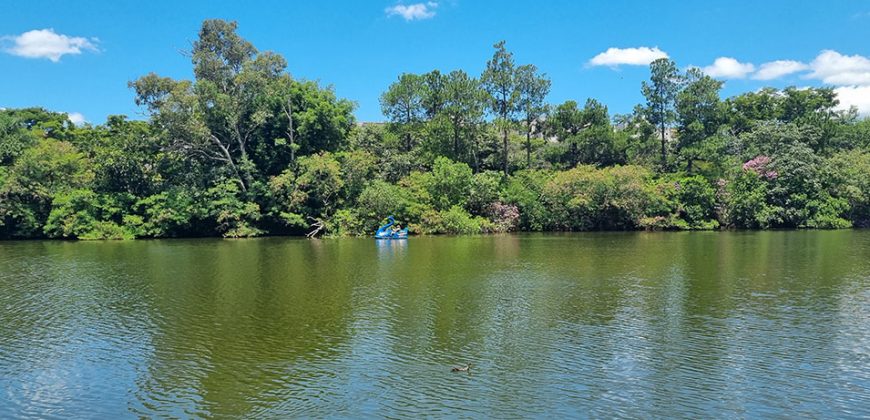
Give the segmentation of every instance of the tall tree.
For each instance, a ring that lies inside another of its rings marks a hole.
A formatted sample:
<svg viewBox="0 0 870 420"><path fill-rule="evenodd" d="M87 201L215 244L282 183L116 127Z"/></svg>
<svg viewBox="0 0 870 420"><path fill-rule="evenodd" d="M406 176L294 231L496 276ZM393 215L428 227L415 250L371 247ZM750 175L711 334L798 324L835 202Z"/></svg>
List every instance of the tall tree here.
<svg viewBox="0 0 870 420"><path fill-rule="evenodd" d="M545 113L547 109L545 99L550 90L551 82L544 74L538 74L536 66L530 64L517 67L516 74L516 79L518 94L518 107L523 116L526 139L527 168L531 168L531 136L533 131L542 129L542 124L539 120Z"/></svg>
<svg viewBox="0 0 870 420"><path fill-rule="evenodd" d="M658 127L661 139L661 164L664 169L667 165L667 145L666 130L674 121L676 117L675 106L676 98L682 84L682 78L675 63L667 58L661 58L654 61L650 64L651 77L649 83L643 81L642 92L647 101L646 110L646 116L650 123Z"/></svg>
<svg viewBox="0 0 870 420"><path fill-rule="evenodd" d="M570 166L576 165L577 161L577 143L568 139L572 139L584 129L584 113L580 110L576 101L572 100L568 100L554 107L547 120L546 130L548 135L556 138L562 147L567 147L567 150L559 148L564 151L559 153L562 159L566 160Z"/></svg>
<svg viewBox="0 0 870 420"><path fill-rule="evenodd" d="M744 93L724 100L724 116L733 136L738 136L751 130L756 122L760 121L781 120L783 112L782 100L779 90L772 88L764 88L757 91Z"/></svg>
<svg viewBox="0 0 870 420"><path fill-rule="evenodd" d="M470 77L462 70L455 70L447 75L444 87L445 94L444 98L445 102L441 113L447 116L452 129L453 145L453 156L454 160L460 160L464 150L463 139L470 145L472 162L476 172L479 168L478 155L475 142L476 130L482 121L484 108L484 93L481 88L478 80Z"/></svg>
<svg viewBox="0 0 870 420"><path fill-rule="evenodd" d="M519 91L517 87L516 70L512 53L506 50L504 40L494 44L495 51L493 56L488 62L481 78L482 84L490 99L489 108L496 117L496 124L501 127L503 138L503 171L505 176L509 176L509 132L512 125L515 121L516 115L518 109L517 104L519 97Z"/></svg>
<svg viewBox="0 0 870 420"><path fill-rule="evenodd" d="M816 152L826 154L830 152L830 142L836 133L840 118L849 116L849 112L840 112L836 110L839 103L837 95L832 88L819 88L799 89L792 86L782 91L783 95L782 114L783 122L794 122L799 124L817 127L822 133L819 139L819 143L811 146Z"/></svg>
<svg viewBox="0 0 870 420"><path fill-rule="evenodd" d="M422 84L421 94L422 100L422 105L425 111L426 118L430 120L434 118L441 110L444 107L446 99L446 88L445 84L447 78L437 69L421 76Z"/></svg>
<svg viewBox="0 0 870 420"><path fill-rule="evenodd" d="M272 116L260 134L261 140L254 151L254 160L261 172L268 177L281 173L289 165L295 165L298 157L325 151L335 152L343 148L354 125L353 110L355 105L351 101L338 98L331 87L321 87L317 82L293 79L289 74L283 74L266 94Z"/></svg>
<svg viewBox="0 0 870 420"><path fill-rule="evenodd" d="M623 162L624 147L616 144L619 137L614 132L609 115L608 108L597 100L590 98L586 102L582 111L582 121L583 131L572 139L572 147L576 144L577 153L575 157L574 165L580 162L601 165L610 165Z"/></svg>
<svg viewBox="0 0 870 420"><path fill-rule="evenodd" d="M548 124L548 133L560 140L564 139L570 136L578 134L584 127L584 113L580 110L576 101L570 100L556 106L547 120Z"/></svg>
<svg viewBox="0 0 870 420"><path fill-rule="evenodd" d="M610 119L607 107L596 100L589 98L582 109L578 108L577 102L569 100L555 107L548 119L547 133L555 138L563 145L568 146L563 155L565 163L572 167L580 163L608 165L624 161L618 155L624 152L623 148L618 151L614 143L616 138Z"/></svg>
<svg viewBox="0 0 870 420"><path fill-rule="evenodd" d="M206 20L202 25L198 40L194 43L191 57L194 67L195 81L178 81L149 74L129 84L136 92L136 104L147 106L155 124L168 132L174 148L190 156L227 166L244 193L248 190L256 169L249 158L249 146L258 131L271 116L265 96L269 84L275 82L285 70L286 62L281 56L270 53L260 53L248 42L236 34L237 23L219 20Z"/></svg>
<svg viewBox="0 0 870 420"><path fill-rule="evenodd" d="M398 81L390 85L387 91L383 93L380 99L383 114L387 117L404 139L404 145L405 151L410 151L414 144L413 133L424 117L425 111L423 104L423 79L418 75L405 73L401 75Z"/></svg>
<svg viewBox="0 0 870 420"><path fill-rule="evenodd" d="M721 122L720 102L719 93L723 83L706 75L701 70L693 68L686 73L686 85L677 96L676 104L678 128L678 152L687 161L687 171L691 172L694 159L698 158L698 149L703 141L716 134Z"/></svg>

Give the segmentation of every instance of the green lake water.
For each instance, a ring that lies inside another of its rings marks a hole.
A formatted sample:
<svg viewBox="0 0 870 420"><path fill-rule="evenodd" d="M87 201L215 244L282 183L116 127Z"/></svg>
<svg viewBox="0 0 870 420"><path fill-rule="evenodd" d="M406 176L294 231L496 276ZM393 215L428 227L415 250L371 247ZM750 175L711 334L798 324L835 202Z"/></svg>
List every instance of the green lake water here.
<svg viewBox="0 0 870 420"><path fill-rule="evenodd" d="M838 231L544 234L462 237L414 237L404 242L363 239L312 240L281 238L246 240L199 239L116 242L0 242L0 418L233 417L280 418L317 417L555 417L708 418L758 417L867 418L870 414L870 231ZM472 363L469 372L451 372L451 367Z"/></svg>

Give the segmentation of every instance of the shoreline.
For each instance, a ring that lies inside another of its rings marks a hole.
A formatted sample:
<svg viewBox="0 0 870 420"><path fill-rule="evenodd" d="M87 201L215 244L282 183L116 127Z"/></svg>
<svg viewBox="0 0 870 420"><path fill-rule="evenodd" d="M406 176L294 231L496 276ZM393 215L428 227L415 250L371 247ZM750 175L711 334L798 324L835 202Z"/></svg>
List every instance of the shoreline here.
<svg viewBox="0 0 870 420"><path fill-rule="evenodd" d="M639 233L658 234L699 233L756 233L769 232L773 233L792 232L833 232L856 231L870 231L869 227L851 227L847 228L827 229L823 228L780 228L758 229L692 229L679 230L675 229L665 230L640 229L628 230L596 230L574 231L520 231L462 234L441 233L431 234L411 234L408 239L394 240L379 239L383 242L394 241L412 241L419 238L458 238L481 237L541 235L556 236L568 236L586 234L635 234ZM328 240L351 239L368 239L377 240L371 235L350 235L340 236L328 235L310 238L303 235L266 235L247 237L226 237L215 235L211 236L146 237L129 239L88 239L66 238L14 238L0 239L0 245L10 243L36 242L79 243L112 242L125 243L134 242L188 240L222 240L235 241L273 239Z"/></svg>

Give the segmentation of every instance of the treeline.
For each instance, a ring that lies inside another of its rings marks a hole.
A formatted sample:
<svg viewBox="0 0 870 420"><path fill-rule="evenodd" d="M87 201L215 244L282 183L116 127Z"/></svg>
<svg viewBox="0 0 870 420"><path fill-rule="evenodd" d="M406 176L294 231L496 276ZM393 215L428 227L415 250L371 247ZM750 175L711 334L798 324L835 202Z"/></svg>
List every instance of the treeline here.
<svg viewBox="0 0 870 420"><path fill-rule="evenodd" d="M501 41L479 77L460 70L401 75L381 96L385 124L358 124L353 117L354 104L317 83L291 78L283 56L258 50L237 34L235 22L205 20L190 53L195 80L176 80L151 73L129 83L137 103L149 112L149 121L133 121L114 115L103 125L74 126L64 114L34 108L0 110L0 238L58 238L103 239L221 235L227 237L311 233L334 235L370 234L386 215L394 215L417 233L465 233L548 230L774 228L841 228L870 225L870 119L860 119L855 111L837 111L838 101L832 89L767 89L721 99L722 83L694 69L683 72L668 58L652 62L650 79L640 87L646 101L627 115L610 115L606 106L595 100L547 104L550 81L533 65L518 65Z"/></svg>

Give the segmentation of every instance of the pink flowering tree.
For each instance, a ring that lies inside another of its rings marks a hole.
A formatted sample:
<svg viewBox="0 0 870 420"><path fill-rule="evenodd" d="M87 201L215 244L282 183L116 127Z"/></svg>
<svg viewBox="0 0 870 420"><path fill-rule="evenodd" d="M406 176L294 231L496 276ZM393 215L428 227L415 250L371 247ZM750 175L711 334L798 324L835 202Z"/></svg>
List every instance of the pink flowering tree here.
<svg viewBox="0 0 870 420"><path fill-rule="evenodd" d="M776 179L778 177L778 173L772 169L772 161L770 157L764 155L760 155L744 163L742 167L744 171L749 171L754 172L763 178L770 180Z"/></svg>

